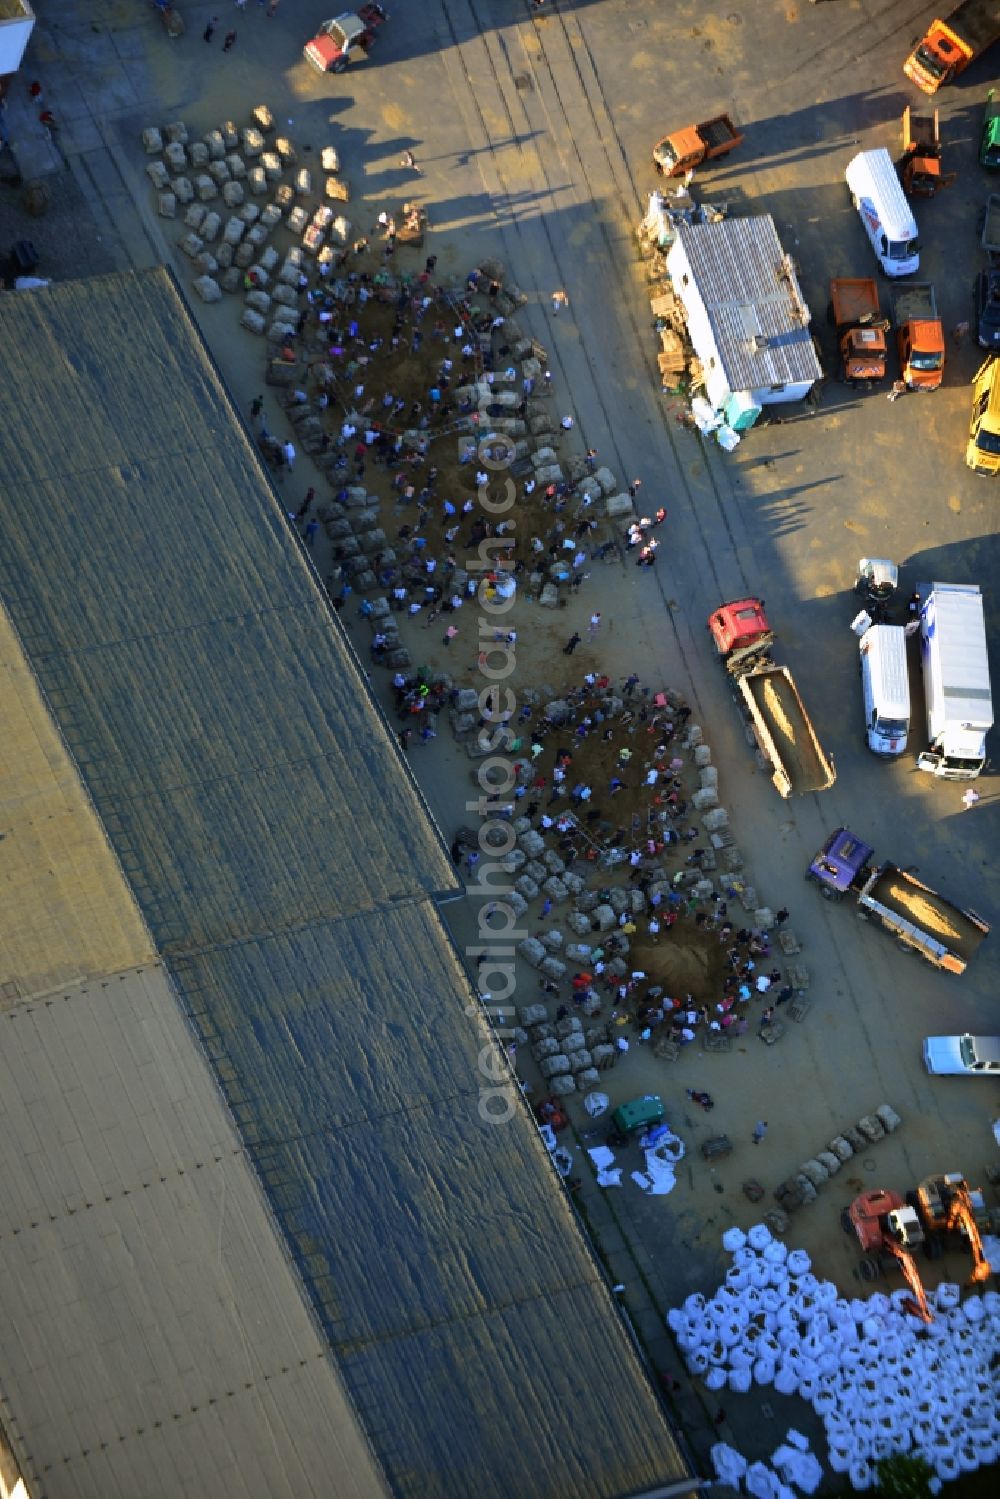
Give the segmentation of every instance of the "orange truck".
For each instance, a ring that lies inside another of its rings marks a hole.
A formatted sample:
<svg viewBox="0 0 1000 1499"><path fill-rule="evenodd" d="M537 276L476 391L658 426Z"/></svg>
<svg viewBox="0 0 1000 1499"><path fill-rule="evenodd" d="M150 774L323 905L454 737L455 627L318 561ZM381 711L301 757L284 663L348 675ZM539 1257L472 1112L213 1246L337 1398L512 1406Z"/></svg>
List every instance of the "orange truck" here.
<svg viewBox="0 0 1000 1499"><path fill-rule="evenodd" d="M669 177L680 177L700 166L705 162L725 155L744 141L743 133L737 130L728 114L721 114L705 122L683 128L663 137L653 148L653 162L658 172Z"/></svg>
<svg viewBox="0 0 1000 1499"><path fill-rule="evenodd" d="M933 286L928 283L912 283L893 292L893 309L902 379L910 390L934 390L941 386L945 362L945 347L943 327L938 312Z"/></svg>
<svg viewBox="0 0 1000 1499"><path fill-rule="evenodd" d="M942 172L942 155L938 108L932 114L916 115L909 104L904 110L902 121L902 138L903 154L897 166L902 187L907 196L933 198L939 191L955 182L957 173Z"/></svg>
<svg viewBox="0 0 1000 1499"><path fill-rule="evenodd" d="M828 315L829 320L836 329L842 368L842 380L851 383L867 382L884 379L886 372L886 364L888 320L881 316L877 286L873 278L836 278L831 281L831 298Z"/></svg>
<svg viewBox="0 0 1000 1499"><path fill-rule="evenodd" d="M951 82L973 61L1000 38L1000 0L964 0L944 19L935 19L904 63L904 74L926 94L933 94L941 87Z"/></svg>

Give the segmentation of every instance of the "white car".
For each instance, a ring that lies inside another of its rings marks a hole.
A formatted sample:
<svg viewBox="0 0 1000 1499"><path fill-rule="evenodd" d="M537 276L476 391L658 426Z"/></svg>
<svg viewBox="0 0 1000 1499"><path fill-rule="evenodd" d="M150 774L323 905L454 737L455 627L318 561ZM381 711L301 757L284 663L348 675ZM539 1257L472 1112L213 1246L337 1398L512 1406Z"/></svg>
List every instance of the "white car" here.
<svg viewBox="0 0 1000 1499"><path fill-rule="evenodd" d="M924 1062L929 1073L948 1075L982 1074L1000 1077L1000 1037L983 1037L966 1034L961 1036L938 1036L925 1038L923 1045Z"/></svg>

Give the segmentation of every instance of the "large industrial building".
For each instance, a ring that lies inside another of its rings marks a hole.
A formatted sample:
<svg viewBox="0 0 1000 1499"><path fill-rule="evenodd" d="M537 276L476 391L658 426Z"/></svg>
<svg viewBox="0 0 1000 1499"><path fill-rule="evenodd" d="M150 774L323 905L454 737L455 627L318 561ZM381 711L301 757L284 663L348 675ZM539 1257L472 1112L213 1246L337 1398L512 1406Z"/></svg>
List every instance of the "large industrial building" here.
<svg viewBox="0 0 1000 1499"><path fill-rule="evenodd" d="M168 271L152 271L1 297L0 491L0 1425L31 1496L146 1496L543 1499L688 1493L688 1469L526 1108L502 1128L480 1118L477 1053L490 1040L437 910L457 890L450 859Z"/></svg>

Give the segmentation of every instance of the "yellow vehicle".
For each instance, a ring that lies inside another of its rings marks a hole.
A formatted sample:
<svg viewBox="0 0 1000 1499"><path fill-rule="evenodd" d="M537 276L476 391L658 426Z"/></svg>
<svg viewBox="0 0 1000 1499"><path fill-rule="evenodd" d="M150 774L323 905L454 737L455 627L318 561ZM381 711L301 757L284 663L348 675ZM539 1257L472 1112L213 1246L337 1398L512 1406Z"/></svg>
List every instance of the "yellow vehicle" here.
<svg viewBox="0 0 1000 1499"><path fill-rule="evenodd" d="M974 377L972 411L966 455L966 465L979 474L1000 475L1000 357L994 356L984 362Z"/></svg>

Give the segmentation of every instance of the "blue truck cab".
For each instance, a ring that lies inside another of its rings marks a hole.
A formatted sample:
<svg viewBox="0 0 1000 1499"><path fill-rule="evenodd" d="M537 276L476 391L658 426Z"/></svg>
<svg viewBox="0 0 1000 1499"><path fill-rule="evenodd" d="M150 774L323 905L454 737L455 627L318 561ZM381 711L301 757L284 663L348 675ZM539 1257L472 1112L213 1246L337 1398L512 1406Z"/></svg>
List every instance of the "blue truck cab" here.
<svg viewBox="0 0 1000 1499"><path fill-rule="evenodd" d="M873 847L865 843L844 826L832 832L812 861L806 873L806 878L816 882L824 899L839 900L850 890L859 886L863 881L874 852Z"/></svg>

